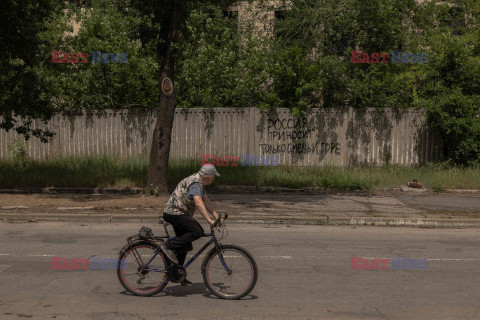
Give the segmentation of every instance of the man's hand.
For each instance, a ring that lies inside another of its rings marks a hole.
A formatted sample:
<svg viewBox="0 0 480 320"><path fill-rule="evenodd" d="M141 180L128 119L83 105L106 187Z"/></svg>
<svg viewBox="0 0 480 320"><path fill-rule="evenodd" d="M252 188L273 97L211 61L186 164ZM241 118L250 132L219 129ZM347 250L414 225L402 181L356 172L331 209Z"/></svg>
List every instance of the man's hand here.
<svg viewBox="0 0 480 320"><path fill-rule="evenodd" d="M214 220L210 219L209 218L208 223L209 223L212 228L214 226L212 225L216 222Z"/></svg>
<svg viewBox="0 0 480 320"><path fill-rule="evenodd" d="M228 215L223 215L223 216L220 213L217 217L217 220L219 216L221 216L223 217L219 220L219 221L217 225L217 227L221 227L224 223L224 222Z"/></svg>
<svg viewBox="0 0 480 320"><path fill-rule="evenodd" d="M225 217L222 217L217 224L216 227L218 227L222 226L225 220ZM213 226L213 223L217 220L220 215L217 215L215 220L214 220L212 224L211 222L211 226Z"/></svg>
<svg viewBox="0 0 480 320"><path fill-rule="evenodd" d="M223 218L217 223L216 227L218 227L222 225L224 220L224 218ZM213 222L214 223L218 218L218 214L217 217Z"/></svg>

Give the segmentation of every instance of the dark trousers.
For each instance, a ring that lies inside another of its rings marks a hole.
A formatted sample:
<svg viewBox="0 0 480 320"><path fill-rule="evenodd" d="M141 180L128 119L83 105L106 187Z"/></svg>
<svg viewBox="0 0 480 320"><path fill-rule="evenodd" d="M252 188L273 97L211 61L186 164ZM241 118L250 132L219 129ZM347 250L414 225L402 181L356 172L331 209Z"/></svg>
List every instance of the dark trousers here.
<svg viewBox="0 0 480 320"><path fill-rule="evenodd" d="M193 250L192 242L198 239L204 235L204 230L200 224L192 217L186 214L184 215L171 215L164 213L163 217L165 221L169 223L173 226L176 235L174 240L168 240L165 244L167 249L175 251L180 265L184 264L187 252Z"/></svg>

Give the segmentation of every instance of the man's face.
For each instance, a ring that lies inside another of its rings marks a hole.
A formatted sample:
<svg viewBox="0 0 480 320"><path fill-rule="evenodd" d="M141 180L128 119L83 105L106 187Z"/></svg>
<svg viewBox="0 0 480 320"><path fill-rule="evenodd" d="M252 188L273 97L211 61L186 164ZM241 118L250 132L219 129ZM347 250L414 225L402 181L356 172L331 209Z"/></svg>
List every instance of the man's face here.
<svg viewBox="0 0 480 320"><path fill-rule="evenodd" d="M215 175L210 175L206 177L206 181L205 185L209 185L213 182Z"/></svg>
<svg viewBox="0 0 480 320"><path fill-rule="evenodd" d="M200 175L200 176L202 183L203 186L211 184L213 182L215 175L210 175L206 176Z"/></svg>

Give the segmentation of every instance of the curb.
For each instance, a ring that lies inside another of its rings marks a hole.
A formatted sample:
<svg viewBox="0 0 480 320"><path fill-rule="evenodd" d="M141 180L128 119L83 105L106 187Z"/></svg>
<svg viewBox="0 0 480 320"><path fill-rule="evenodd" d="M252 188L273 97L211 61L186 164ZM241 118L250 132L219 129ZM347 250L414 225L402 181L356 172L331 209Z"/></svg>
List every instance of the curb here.
<svg viewBox="0 0 480 320"><path fill-rule="evenodd" d="M329 223L348 225L367 226L398 226L421 227L429 227L433 228L438 227L480 227L480 219L464 218L458 218L454 219L446 218L397 218L375 217L354 217L352 218L337 218L329 219Z"/></svg>
<svg viewBox="0 0 480 320"><path fill-rule="evenodd" d="M295 219L289 217L275 216L262 218L238 217L230 217L229 220L236 223L271 224L321 225L333 226L342 225L367 226L387 226L431 228L439 227L442 228L453 228L480 227L480 219L464 218L448 219L450 218L398 218L376 217L310 217ZM157 224L159 215L143 214L90 214L86 213L64 214L34 214L0 213L0 220L7 221L26 221L30 222L43 221L59 221L92 222L145 222Z"/></svg>

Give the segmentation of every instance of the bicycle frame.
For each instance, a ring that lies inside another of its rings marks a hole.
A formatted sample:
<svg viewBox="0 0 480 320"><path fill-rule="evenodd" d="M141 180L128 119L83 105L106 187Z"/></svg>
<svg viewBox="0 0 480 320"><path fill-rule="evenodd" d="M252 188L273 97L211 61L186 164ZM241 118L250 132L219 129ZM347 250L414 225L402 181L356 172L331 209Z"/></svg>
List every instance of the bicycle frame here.
<svg viewBox="0 0 480 320"><path fill-rule="evenodd" d="M195 261L201 253L202 254L213 242L215 245L215 247L219 253L219 257L223 267L224 267L228 274L232 273L231 269L227 266L225 261L223 257L223 252L222 252L215 235L214 231L208 234L204 234L203 237L211 237L211 239L206 243L204 245L183 267L185 269ZM160 252L162 248L158 248L152 257L148 262L142 269L146 271L157 272L167 273L167 270L160 270L152 269L148 268L149 265L153 260ZM164 237L158 237L161 238L166 238Z"/></svg>

